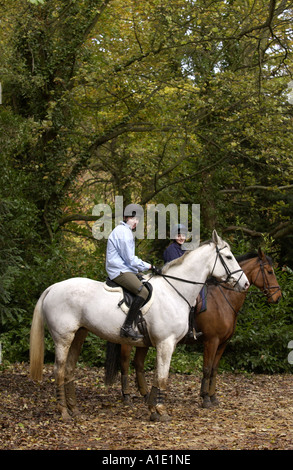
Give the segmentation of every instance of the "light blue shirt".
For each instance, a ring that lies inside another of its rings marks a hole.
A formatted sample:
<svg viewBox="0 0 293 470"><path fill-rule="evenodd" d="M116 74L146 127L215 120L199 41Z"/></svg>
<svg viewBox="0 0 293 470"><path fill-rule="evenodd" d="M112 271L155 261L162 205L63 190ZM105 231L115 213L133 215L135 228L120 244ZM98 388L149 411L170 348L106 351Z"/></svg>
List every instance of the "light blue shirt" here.
<svg viewBox="0 0 293 470"><path fill-rule="evenodd" d="M114 279L122 273L129 272L137 273L151 269L151 265L143 261L135 255L135 243L132 231L130 226L124 222L120 222L111 233L108 239L106 254L106 270L110 279Z"/></svg>

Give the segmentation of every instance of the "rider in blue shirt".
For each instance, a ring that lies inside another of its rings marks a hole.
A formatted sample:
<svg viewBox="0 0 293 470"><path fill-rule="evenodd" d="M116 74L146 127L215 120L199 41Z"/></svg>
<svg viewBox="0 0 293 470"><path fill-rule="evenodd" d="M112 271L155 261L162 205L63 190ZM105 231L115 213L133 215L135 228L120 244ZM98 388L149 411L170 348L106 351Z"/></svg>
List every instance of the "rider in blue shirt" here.
<svg viewBox="0 0 293 470"><path fill-rule="evenodd" d="M148 290L137 276L138 273L151 269L152 265L142 260L135 255L135 243L132 231L134 230L138 223L141 210L139 205L134 204L129 204L124 213L124 221L119 224L111 233L108 239L106 255L106 268L109 278L136 295L133 301L121 330L120 335L134 339L140 339L144 337L138 334L132 327L133 322L134 322L141 307L147 298L149 293Z"/></svg>
<svg viewBox="0 0 293 470"><path fill-rule="evenodd" d="M127 222L123 221L112 231L108 239L106 262L106 269L110 279L114 279L122 273L127 272L136 273L151 269L151 265L143 261L135 255L135 243L132 231L135 227L133 223L135 218L129 218Z"/></svg>

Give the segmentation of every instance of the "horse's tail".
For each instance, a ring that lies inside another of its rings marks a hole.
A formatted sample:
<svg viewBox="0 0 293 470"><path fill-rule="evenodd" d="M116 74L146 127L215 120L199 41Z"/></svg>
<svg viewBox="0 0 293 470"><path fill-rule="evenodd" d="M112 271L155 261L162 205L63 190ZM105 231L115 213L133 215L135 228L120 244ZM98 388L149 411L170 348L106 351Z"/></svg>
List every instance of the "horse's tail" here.
<svg viewBox="0 0 293 470"><path fill-rule="evenodd" d="M33 317L31 329L30 334L30 377L32 380L41 381L43 373L44 353L44 321L43 312L42 308L44 299L50 289L46 289L42 294L37 303L35 307Z"/></svg>
<svg viewBox="0 0 293 470"><path fill-rule="evenodd" d="M121 355L121 346L120 344L116 344L109 342L107 342L106 352L105 369L105 384L107 385L111 385L114 383L121 368L121 361L120 363Z"/></svg>

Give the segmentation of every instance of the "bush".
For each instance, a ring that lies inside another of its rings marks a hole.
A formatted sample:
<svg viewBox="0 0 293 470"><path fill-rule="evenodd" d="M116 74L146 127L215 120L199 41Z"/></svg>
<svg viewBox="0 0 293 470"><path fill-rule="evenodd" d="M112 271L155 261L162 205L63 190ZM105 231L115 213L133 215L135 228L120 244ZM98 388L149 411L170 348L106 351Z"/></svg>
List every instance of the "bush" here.
<svg viewBox="0 0 293 470"><path fill-rule="evenodd" d="M238 316L236 332L224 354L224 361L222 361L222 367L229 368L233 370L244 370L248 372L265 373L275 373L292 372L292 366L288 362L288 342L293 339L293 316L292 307L293 285L293 272L288 268L284 270L277 270L276 275L282 290L282 299L278 305L268 304L264 296L256 289L252 287L247 297L243 307Z"/></svg>

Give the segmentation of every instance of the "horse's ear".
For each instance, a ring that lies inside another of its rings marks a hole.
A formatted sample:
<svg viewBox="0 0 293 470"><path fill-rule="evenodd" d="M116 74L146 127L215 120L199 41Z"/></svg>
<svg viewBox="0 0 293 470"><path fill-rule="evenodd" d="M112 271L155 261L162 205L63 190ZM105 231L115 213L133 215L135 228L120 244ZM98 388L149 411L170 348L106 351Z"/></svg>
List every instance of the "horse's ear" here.
<svg viewBox="0 0 293 470"><path fill-rule="evenodd" d="M220 240L220 239L215 229L214 228L212 235L212 239L215 244L218 244Z"/></svg>
<svg viewBox="0 0 293 470"><path fill-rule="evenodd" d="M258 249L258 255L260 259L263 259L265 255L264 254L260 246Z"/></svg>

